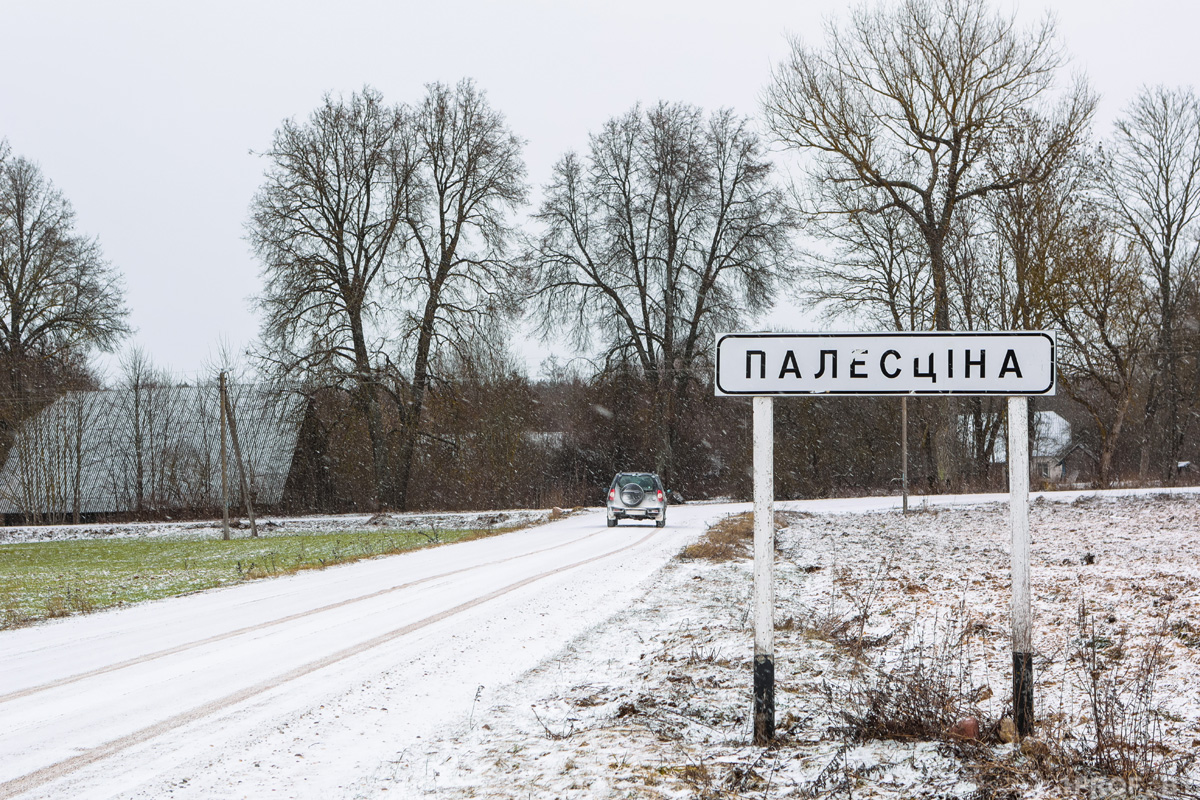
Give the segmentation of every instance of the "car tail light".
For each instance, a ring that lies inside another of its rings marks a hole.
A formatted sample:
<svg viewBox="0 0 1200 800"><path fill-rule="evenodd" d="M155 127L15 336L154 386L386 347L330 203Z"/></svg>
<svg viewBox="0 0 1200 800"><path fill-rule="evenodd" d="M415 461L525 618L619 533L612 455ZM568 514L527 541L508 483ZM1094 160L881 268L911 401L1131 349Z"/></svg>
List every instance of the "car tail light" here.
<svg viewBox="0 0 1200 800"><path fill-rule="evenodd" d="M662 490L658 489L656 495L657 493L657 501L662 502L664 498L664 494Z"/></svg>
<svg viewBox="0 0 1200 800"><path fill-rule="evenodd" d="M611 488L609 494L609 500L611 501L615 501L616 499L616 492L615 488Z"/></svg>

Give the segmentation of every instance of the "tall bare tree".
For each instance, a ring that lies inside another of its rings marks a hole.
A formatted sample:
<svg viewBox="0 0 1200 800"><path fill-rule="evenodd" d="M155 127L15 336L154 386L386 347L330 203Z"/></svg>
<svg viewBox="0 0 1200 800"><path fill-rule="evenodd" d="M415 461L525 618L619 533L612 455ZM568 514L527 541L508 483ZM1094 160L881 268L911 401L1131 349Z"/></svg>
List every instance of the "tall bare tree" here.
<svg viewBox="0 0 1200 800"><path fill-rule="evenodd" d="M526 191L520 142L474 83L466 79L453 87L432 84L417 107L386 107L380 94L368 88L346 100L329 97L306 123L285 122L274 136L266 182L254 200L249 238L264 266L265 287L258 304L264 313L262 355L278 376L330 385L352 384L366 422L372 451L376 501L404 509L424 400L439 352L458 346L511 307L511 267L504 258L510 227L505 216L524 201Z"/></svg>
<svg viewBox="0 0 1200 800"><path fill-rule="evenodd" d="M790 239L797 221L771 177L772 169L761 142L746 120L726 110L707 115L694 106L662 103L650 109L637 108L608 122L592 137L589 155L566 154L557 164L537 218L545 228L535 252L538 311L548 334L570 324L579 345L600 344L605 365L631 365L640 370L654 390L654 424L661 435L656 467L669 481L677 432L677 408L711 345L714 332L770 305L779 277L792 268Z"/></svg>
<svg viewBox="0 0 1200 800"><path fill-rule="evenodd" d="M1047 297L1046 310L1061 334L1060 381L1068 395L1086 409L1096 425L1099 444L1098 482L1102 488L1110 484L1112 461L1128 417L1138 401L1144 402L1146 365L1154 338L1152 300L1141 277L1142 261L1136 245L1120 237L1112 216L1094 210L1076 217L1070 237L1072 243L1061 252L1061 280L1055 281Z"/></svg>
<svg viewBox="0 0 1200 800"><path fill-rule="evenodd" d="M1157 367L1156 396L1161 398L1166 415L1167 460L1163 467L1165 474L1172 474L1187 432L1187 420L1197 398L1182 391L1181 367L1184 356L1180 343L1180 309L1187 299L1182 293L1196 282L1200 258L1200 102L1192 89L1174 89L1161 86L1144 89L1116 123L1104 170L1106 195L1128 238L1138 246L1145 260L1148 277L1155 290L1157 305ZM1150 402L1147 413L1154 413L1156 402Z"/></svg>
<svg viewBox="0 0 1200 800"><path fill-rule="evenodd" d="M997 132L1016 114L1043 100L1062 61L1051 20L1027 32L1017 30L1013 18L991 12L985 0L905 0L897 6L863 5L853 11L847 25L828 24L824 49L813 48L793 39L790 59L778 67L766 92L765 111L773 133L786 145L809 153L816 211L881 214L897 209L910 219L926 245L933 293L934 327L949 330L951 317L946 248L962 205L989 193L1041 182L1085 130L1095 103L1085 86L1079 82L1057 113L1052 135L1042 138L1041 149L1026 160L1009 162L1009 171L990 172L987 157ZM831 207L827 200L832 190L841 200ZM852 192L858 203L844 203Z"/></svg>
<svg viewBox="0 0 1200 800"><path fill-rule="evenodd" d="M406 119L406 132L415 170L405 192L405 224L410 243L397 279L406 311L402 332L402 364L393 373L397 378L402 434L395 501L402 509L406 504L423 408L438 352L457 351L461 355L494 322L516 311L513 291L516 268L506 255L513 228L508 215L526 202L525 168L521 153L523 142L509 128L503 115L489 104L485 94L469 79L455 85L431 84L421 104Z"/></svg>
<svg viewBox="0 0 1200 800"><path fill-rule="evenodd" d="M829 21L824 48L815 48L793 39L790 59L777 67L763 103L770 127L781 142L806 154L813 212L856 215L903 214L919 234L928 263L934 329L951 330L955 315L951 252L965 221L958 219L984 196L1044 181L1085 132L1096 102L1080 80L1052 114L1054 122L1029 159L1003 159L1000 171L991 157L999 134L1021 113L1046 104L1063 60L1050 18L1028 31L1018 30L1013 17L993 12L986 0L904 0L896 5L859 5L844 25ZM948 397L935 435L939 479L953 481L957 403ZM972 289L979 281L959 271L959 289Z"/></svg>
<svg viewBox="0 0 1200 800"><path fill-rule="evenodd" d="M263 314L261 356L277 378L353 387L359 410L367 421L377 502L387 502L396 494L386 432L380 404L380 375L385 365L383 336L406 236L415 157L406 131L404 110L386 105L379 92L367 87L347 99L329 95L306 121L287 120L276 131L270 149L263 154L269 160L265 181L253 201L247 237L263 266L264 289L257 302Z"/></svg>
<svg viewBox="0 0 1200 800"><path fill-rule="evenodd" d="M32 410L25 407L31 395L55 392L55 376L81 373L87 354L96 349L110 351L128 332L121 279L102 254L99 243L78 233L73 207L43 174L36 164L22 157L8 157L6 143L0 143L0 359L6 372L5 398L15 406L4 418L4 425L11 425Z"/></svg>

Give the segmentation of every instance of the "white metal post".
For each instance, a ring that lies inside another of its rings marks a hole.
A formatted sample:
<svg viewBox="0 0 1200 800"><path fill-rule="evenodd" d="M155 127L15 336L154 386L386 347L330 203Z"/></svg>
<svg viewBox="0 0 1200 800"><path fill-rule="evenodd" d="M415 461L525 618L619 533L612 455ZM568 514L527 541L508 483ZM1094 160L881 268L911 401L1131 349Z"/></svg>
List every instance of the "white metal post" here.
<svg viewBox="0 0 1200 800"><path fill-rule="evenodd" d="M766 745L774 739L775 728L773 643L774 635L774 594L773 571L774 553L773 402L771 397L758 396L753 398L754 577L753 601L754 609L754 744Z"/></svg>
<svg viewBox="0 0 1200 800"><path fill-rule="evenodd" d="M1008 461L1010 488L1010 517L1012 536L1011 566L1012 576L1012 618L1013 692L1014 720L1019 733L1024 737L1033 731L1033 658L1030 581L1029 471L1028 402L1025 396L1014 396L1008 398Z"/></svg>
<svg viewBox="0 0 1200 800"><path fill-rule="evenodd" d="M908 465L908 439L907 435L908 425L908 396L902 398L901 413L901 457L902 463L901 467L902 495L902 512L907 515L909 502Z"/></svg>

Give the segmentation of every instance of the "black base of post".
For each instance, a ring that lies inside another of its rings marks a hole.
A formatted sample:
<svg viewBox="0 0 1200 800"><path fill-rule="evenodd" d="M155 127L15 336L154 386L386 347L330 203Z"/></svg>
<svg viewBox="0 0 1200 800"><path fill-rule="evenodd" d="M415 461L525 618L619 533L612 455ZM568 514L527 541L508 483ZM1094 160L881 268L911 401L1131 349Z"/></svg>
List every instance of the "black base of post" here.
<svg viewBox="0 0 1200 800"><path fill-rule="evenodd" d="M1032 733L1034 720L1033 707L1033 654L1013 652L1013 691L1014 721L1019 735L1023 737Z"/></svg>
<svg viewBox="0 0 1200 800"><path fill-rule="evenodd" d="M773 658L765 655L756 655L754 659L754 745L768 745L775 739L775 704L774 671Z"/></svg>

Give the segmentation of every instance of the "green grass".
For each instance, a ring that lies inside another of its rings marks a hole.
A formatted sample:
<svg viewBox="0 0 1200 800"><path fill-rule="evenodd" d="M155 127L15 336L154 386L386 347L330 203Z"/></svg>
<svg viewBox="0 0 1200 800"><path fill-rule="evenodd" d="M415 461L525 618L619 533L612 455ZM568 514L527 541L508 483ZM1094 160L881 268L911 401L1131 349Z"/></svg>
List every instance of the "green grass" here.
<svg viewBox="0 0 1200 800"><path fill-rule="evenodd" d="M26 625L39 620L158 599L251 580L329 566L375 556L401 552L435 544L461 541L513 530L508 528L492 530L406 531L394 530L328 533L272 534L254 539L177 539L139 538L28 543L0 545L0 629Z"/></svg>

